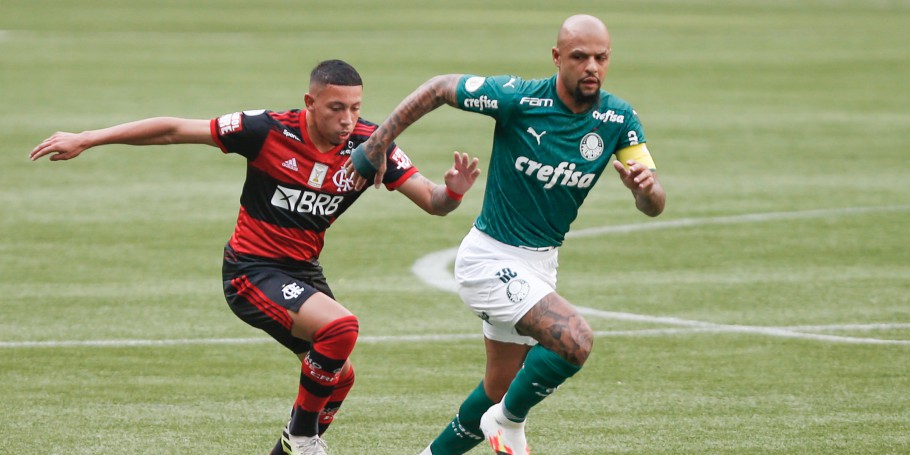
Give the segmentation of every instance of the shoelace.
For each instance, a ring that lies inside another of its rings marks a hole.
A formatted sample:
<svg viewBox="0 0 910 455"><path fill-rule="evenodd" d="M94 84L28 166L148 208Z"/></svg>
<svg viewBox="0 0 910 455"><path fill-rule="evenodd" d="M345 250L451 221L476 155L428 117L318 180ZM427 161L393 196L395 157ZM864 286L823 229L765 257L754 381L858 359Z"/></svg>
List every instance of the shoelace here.
<svg viewBox="0 0 910 455"><path fill-rule="evenodd" d="M320 437L315 437L302 440L295 441L296 448L300 451L305 454L310 453L317 453L308 449L321 448L323 452L327 451L327 444Z"/></svg>

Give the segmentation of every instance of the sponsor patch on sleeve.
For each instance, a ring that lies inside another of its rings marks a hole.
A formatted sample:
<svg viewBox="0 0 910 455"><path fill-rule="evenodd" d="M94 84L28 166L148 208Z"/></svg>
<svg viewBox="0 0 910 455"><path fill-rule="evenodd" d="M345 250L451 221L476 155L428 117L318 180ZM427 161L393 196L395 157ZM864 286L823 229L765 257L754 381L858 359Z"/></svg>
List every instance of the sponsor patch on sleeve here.
<svg viewBox="0 0 910 455"><path fill-rule="evenodd" d="M485 81L485 77L479 77L475 76L469 78L465 80L464 85L465 90L470 93L473 93L483 85Z"/></svg>
<svg viewBox="0 0 910 455"><path fill-rule="evenodd" d="M398 170L405 170L409 169L413 166L410 158L406 155L404 151L396 147L395 151L391 154L391 159L396 165Z"/></svg>
<svg viewBox="0 0 910 455"><path fill-rule="evenodd" d="M217 122L220 136L237 133L243 130L242 120L242 116L240 112L236 112L231 114L227 114L219 117Z"/></svg>

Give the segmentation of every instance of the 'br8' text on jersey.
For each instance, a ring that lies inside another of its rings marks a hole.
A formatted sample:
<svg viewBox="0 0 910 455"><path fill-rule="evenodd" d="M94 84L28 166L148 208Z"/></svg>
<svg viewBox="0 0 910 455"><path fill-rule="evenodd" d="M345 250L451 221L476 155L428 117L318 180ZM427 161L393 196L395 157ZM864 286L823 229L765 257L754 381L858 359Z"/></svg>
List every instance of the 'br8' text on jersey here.
<svg viewBox="0 0 910 455"><path fill-rule="evenodd" d="M275 192L271 200L271 205L288 210L303 214L310 214L324 216L333 216L338 210L345 196L339 195L320 194L312 191L300 190L277 185Z"/></svg>

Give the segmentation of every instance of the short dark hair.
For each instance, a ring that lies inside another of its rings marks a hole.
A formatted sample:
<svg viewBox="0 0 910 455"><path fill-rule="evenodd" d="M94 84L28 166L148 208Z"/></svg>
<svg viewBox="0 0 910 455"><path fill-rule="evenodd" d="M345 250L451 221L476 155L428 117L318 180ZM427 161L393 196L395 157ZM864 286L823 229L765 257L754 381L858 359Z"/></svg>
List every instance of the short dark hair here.
<svg viewBox="0 0 910 455"><path fill-rule="evenodd" d="M361 77L354 67L341 60L333 59L320 62L311 72L310 77L310 84L348 86L362 86L363 84Z"/></svg>

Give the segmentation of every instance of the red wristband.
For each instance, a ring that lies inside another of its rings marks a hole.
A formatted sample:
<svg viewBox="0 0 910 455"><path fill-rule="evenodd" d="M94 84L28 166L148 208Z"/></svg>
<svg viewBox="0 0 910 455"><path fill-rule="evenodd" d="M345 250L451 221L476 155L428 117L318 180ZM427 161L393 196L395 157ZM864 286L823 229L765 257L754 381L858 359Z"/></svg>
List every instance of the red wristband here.
<svg viewBox="0 0 910 455"><path fill-rule="evenodd" d="M456 193L446 186L445 189L446 195L451 199L457 201L461 201L464 195Z"/></svg>

